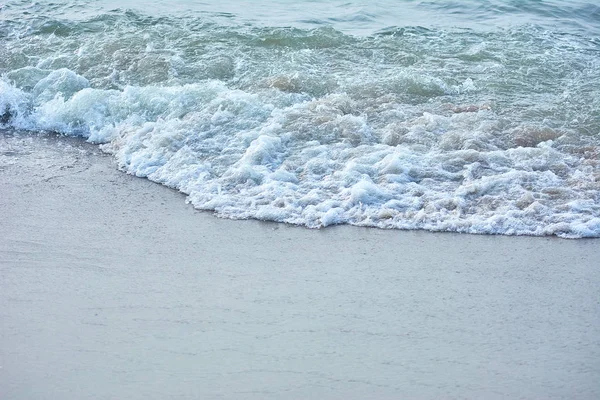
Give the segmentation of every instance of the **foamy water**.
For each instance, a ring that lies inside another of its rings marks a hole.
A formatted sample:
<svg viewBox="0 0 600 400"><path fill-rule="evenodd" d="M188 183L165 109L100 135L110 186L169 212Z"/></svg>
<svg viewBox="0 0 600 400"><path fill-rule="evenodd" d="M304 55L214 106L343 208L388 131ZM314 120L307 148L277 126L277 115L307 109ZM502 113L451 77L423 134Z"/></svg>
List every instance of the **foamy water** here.
<svg viewBox="0 0 600 400"><path fill-rule="evenodd" d="M183 191L195 207L231 219L250 218L291 223L314 228L336 224L494 234L600 237L600 48L599 7L587 2L548 2L544 4L505 1L485 2L350 2L225 2L217 6L193 1L165 2L155 1L142 8L134 2L56 2L49 5L19 1L7 3L0 11L0 121L2 126L27 132L52 131L84 138L113 154L122 170Z"/></svg>

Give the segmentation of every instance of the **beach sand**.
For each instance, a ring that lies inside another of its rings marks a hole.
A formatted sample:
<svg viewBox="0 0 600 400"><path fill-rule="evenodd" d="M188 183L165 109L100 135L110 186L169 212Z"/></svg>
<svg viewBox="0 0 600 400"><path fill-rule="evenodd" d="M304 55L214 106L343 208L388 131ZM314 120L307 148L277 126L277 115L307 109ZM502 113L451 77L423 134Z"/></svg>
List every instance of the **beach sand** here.
<svg viewBox="0 0 600 400"><path fill-rule="evenodd" d="M315 399L559 398L600 399L600 240L486 236L407 231L391 231L343 226L314 230L274 223L224 220L193 209L179 192L117 171L112 159L95 146L77 139L0 132L0 260L1 290L0 399Z"/></svg>

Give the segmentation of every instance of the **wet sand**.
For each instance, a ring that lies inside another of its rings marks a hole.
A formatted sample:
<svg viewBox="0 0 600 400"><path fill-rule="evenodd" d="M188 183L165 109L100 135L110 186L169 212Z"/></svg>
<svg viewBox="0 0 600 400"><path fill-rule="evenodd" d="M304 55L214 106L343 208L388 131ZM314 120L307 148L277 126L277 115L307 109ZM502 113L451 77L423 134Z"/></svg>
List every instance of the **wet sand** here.
<svg viewBox="0 0 600 400"><path fill-rule="evenodd" d="M222 220L191 208L181 193L117 171L110 157L80 140L48 136L22 136L0 132L0 272L1 278L0 399L316 399L561 398L591 399L600 398L600 240L484 236L405 231L389 231L344 226L313 230L273 223Z"/></svg>

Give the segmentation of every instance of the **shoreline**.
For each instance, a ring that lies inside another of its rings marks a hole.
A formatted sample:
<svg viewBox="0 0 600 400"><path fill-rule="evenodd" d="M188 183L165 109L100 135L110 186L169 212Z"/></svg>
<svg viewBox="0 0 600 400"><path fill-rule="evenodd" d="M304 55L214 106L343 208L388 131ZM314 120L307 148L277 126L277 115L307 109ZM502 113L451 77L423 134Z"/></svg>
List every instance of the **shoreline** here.
<svg viewBox="0 0 600 400"><path fill-rule="evenodd" d="M598 239L566 240L554 237L499 236L374 229L340 225L317 230L271 222L219 219L184 202L185 195L164 186L117 171L112 158L81 139L47 135L35 136L0 133L0 208L5 212L0 227L2 334L0 397L10 399L67 398L197 398L292 399L314 397L327 399L476 397L495 398L594 398L600 395L600 319L597 311L600 282Z"/></svg>

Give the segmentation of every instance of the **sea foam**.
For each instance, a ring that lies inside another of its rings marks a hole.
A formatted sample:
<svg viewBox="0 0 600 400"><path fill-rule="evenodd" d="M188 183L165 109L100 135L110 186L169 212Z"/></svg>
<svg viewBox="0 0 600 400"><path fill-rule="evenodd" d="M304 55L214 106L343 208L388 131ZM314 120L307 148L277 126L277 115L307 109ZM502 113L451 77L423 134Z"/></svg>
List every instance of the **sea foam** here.
<svg viewBox="0 0 600 400"><path fill-rule="evenodd" d="M194 207L228 218L252 218L296 224L314 228L343 224L387 228L520 235L557 235L563 237L600 237L600 140L597 121L598 89L590 89L589 82L600 79L593 71L599 64L585 43L575 36L548 38L546 33L534 28L480 35L471 32L404 29L399 33L356 38L330 28L241 31L230 28L169 28L159 19L150 31L145 23L136 30L130 14L121 19L94 19L115 31L100 39L93 30L82 31L81 37L20 33L7 39L13 65L0 78L0 112L2 125L28 131L50 131L82 137L114 155L121 170L185 192ZM49 44L49 51L30 64L16 57L18 45L38 49L41 38ZM523 50L523 43L536 43L546 50L532 53ZM564 57L576 64L564 73ZM98 50L89 46L90 36L99 40ZM140 41L136 48L125 47L136 40ZM505 46L506 35L515 43ZM103 53L110 47L112 59ZM203 48L198 53L192 43ZM568 52L559 53L569 43Z"/></svg>

